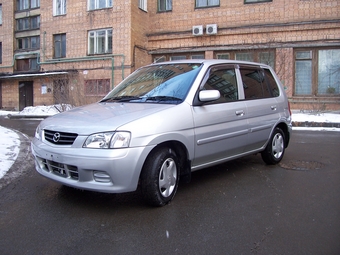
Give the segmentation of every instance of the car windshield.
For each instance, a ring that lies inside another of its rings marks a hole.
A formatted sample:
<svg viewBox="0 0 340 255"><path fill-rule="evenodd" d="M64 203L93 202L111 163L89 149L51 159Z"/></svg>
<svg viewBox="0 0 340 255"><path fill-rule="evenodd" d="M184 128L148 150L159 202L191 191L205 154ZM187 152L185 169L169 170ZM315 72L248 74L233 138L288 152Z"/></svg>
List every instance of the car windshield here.
<svg viewBox="0 0 340 255"><path fill-rule="evenodd" d="M128 77L118 86L111 91L101 102L131 102L168 103L177 104L183 102L190 88L200 69L201 65L192 63L168 64L167 63L145 67L138 70Z"/></svg>

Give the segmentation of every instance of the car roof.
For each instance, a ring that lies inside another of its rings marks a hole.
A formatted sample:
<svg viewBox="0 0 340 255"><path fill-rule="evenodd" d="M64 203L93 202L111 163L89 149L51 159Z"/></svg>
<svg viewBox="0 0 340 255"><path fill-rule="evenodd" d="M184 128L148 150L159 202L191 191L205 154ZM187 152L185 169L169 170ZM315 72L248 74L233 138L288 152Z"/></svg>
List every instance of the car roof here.
<svg viewBox="0 0 340 255"><path fill-rule="evenodd" d="M193 64L202 64L207 65L226 64L236 64L251 65L260 67L264 67L269 68L269 66L265 64L261 63L252 62L235 60L231 60L213 59L187 59L185 60L179 60L169 61L159 62L151 64L152 65L171 64L186 64L184 63Z"/></svg>

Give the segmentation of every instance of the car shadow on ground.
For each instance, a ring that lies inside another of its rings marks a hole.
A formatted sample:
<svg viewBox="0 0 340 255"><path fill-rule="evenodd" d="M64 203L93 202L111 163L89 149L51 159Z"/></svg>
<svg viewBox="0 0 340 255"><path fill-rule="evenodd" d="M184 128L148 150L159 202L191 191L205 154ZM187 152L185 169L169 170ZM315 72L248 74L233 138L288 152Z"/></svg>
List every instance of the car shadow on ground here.
<svg viewBox="0 0 340 255"><path fill-rule="evenodd" d="M213 192L215 186L229 185L235 182L235 177L240 178L246 178L246 176L250 171L254 170L254 166L261 164L263 167L264 164L259 155L253 155L243 158L234 160L218 165L197 171L192 173L191 181L189 183L181 182L180 183L176 196L170 205L174 205L182 199L186 197L190 197L194 196L201 197L209 191ZM119 209L123 210L132 207L137 209L154 208L147 205L142 198L141 190L139 188L133 192L113 194L109 193L104 193L82 190L70 187L61 184L57 194L57 198L60 202L69 204L69 203L80 208L94 208L97 210L115 210Z"/></svg>

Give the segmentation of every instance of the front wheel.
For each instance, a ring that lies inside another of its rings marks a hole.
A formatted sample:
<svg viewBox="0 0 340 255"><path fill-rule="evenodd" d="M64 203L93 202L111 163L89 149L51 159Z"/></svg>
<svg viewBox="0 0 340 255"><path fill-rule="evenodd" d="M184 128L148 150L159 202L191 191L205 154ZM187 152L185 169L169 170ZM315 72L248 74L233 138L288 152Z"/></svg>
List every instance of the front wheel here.
<svg viewBox="0 0 340 255"><path fill-rule="evenodd" d="M174 197L178 187L179 179L179 161L177 157L175 152L170 148L162 147L164 148L157 149L148 157L143 167L141 177L141 189L143 197L148 204L155 206L163 206L170 202Z"/></svg>
<svg viewBox="0 0 340 255"><path fill-rule="evenodd" d="M285 150L285 137L284 133L281 129L277 127L274 131L264 151L262 151L261 155L263 160L266 164L273 165L278 163L282 160Z"/></svg>

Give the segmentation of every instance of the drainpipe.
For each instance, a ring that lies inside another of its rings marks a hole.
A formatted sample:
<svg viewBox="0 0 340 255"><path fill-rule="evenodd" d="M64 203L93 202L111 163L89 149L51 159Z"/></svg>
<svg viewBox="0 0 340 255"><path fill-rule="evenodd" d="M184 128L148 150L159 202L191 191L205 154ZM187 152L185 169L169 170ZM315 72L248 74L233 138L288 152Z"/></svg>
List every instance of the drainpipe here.
<svg viewBox="0 0 340 255"><path fill-rule="evenodd" d="M43 50L42 48L43 52L43 61L45 61L45 52L46 38L46 31L44 31L43 34ZM39 59L38 60L39 62Z"/></svg>

